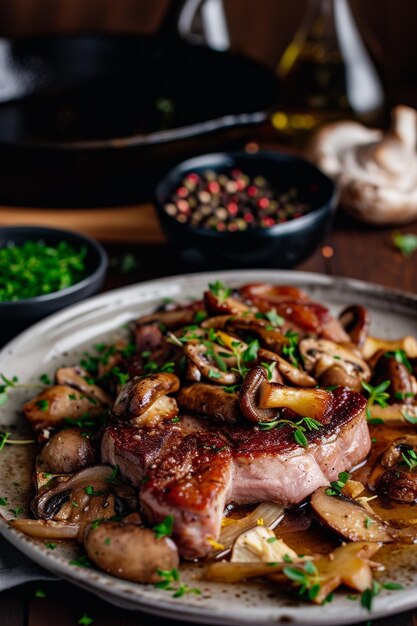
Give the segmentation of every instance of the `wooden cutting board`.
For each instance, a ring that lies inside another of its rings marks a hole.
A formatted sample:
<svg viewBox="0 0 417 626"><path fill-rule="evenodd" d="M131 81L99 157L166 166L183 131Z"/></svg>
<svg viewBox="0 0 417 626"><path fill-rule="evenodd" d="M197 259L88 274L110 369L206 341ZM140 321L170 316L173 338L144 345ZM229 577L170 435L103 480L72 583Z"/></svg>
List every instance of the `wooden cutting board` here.
<svg viewBox="0 0 417 626"><path fill-rule="evenodd" d="M40 208L0 207L0 226L25 225L39 225L76 230L105 242L133 242L155 244L164 242L164 237L154 207L150 204L145 204L119 207L86 209L44 209Z"/></svg>

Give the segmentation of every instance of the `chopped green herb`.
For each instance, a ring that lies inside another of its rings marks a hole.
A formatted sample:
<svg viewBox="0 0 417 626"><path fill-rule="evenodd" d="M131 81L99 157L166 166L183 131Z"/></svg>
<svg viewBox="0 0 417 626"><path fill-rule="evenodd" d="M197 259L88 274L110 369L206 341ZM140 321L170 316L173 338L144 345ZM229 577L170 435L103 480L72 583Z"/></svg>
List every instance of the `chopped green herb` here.
<svg viewBox="0 0 417 626"><path fill-rule="evenodd" d="M49 404L48 400L44 399L40 400L39 400L35 402L36 407L45 412L48 411L49 405Z"/></svg>
<svg viewBox="0 0 417 626"><path fill-rule="evenodd" d="M277 537L270 537L267 539L267 543L273 543L277 541Z"/></svg>
<svg viewBox="0 0 417 626"><path fill-rule="evenodd" d="M223 386L223 389L226 393L231 394L238 392L241 386L240 384L234 384L236 385L227 386Z"/></svg>
<svg viewBox="0 0 417 626"><path fill-rule="evenodd" d="M317 568L311 561L307 561L304 565L298 565L294 567L285 567L283 570L284 575L292 581L294 586L299 589L298 590L299 595L304 596L311 600L315 599L320 591L320 580Z"/></svg>
<svg viewBox="0 0 417 626"><path fill-rule="evenodd" d="M160 581L154 584L155 587L161 589L169 591L173 591L172 597L178 598L190 593L198 595L201 594L201 590L195 588L191 588L186 584L180 582L180 575L177 569L168 570L164 570L158 569L157 573L161 579Z"/></svg>
<svg viewBox="0 0 417 626"><path fill-rule="evenodd" d="M119 480L118 482L119 466L117 465L116 464L113 468L111 473L109 477L107 478L107 482L115 484L118 484Z"/></svg>
<svg viewBox="0 0 417 626"><path fill-rule="evenodd" d="M272 326L278 327L283 325L285 321L284 318L277 314L276 310L274 309L273 309L265 313L265 317L268 319Z"/></svg>
<svg viewBox="0 0 417 626"><path fill-rule="evenodd" d="M286 425L294 429L294 440L300 445L304 447L308 447L308 440L304 434L306 431L317 430L321 428L321 423L309 417L305 417L294 423L292 420L280 419L270 422L259 422L258 425L259 429L266 431L278 427L282 427Z"/></svg>
<svg viewBox="0 0 417 626"><path fill-rule="evenodd" d="M395 248L399 250L402 255L406 258L410 258L413 253L417 250L417 235L409 233L405 234L398 232L394 232L392 235L392 241Z"/></svg>
<svg viewBox="0 0 417 626"><path fill-rule="evenodd" d="M195 324L201 324L208 316L207 312L203 310L199 310L195 312L194 320Z"/></svg>
<svg viewBox="0 0 417 626"><path fill-rule="evenodd" d="M398 363L402 364L407 368L410 373L412 372L412 367L410 362L405 351L403 350L397 350L390 352L386 352L384 356L388 358L393 357Z"/></svg>
<svg viewBox="0 0 417 626"><path fill-rule="evenodd" d="M49 377L46 373L42 373L44 374L40 375L39 380L42 383L46 385L51 385L52 383Z"/></svg>
<svg viewBox="0 0 417 626"><path fill-rule="evenodd" d="M385 390L390 386L391 382L390 379L382 382L374 387L370 384L364 381L361 382L362 386L368 394L368 400L366 412L367 418L370 423L383 423L383 421L375 422L375 420L380 418L372 418L370 412L370 408L373 404L377 404L384 409L388 404L389 394Z"/></svg>
<svg viewBox="0 0 417 626"><path fill-rule="evenodd" d="M221 378L221 374L220 372L215 370L212 368L210 368L208 374L209 377L214 379L218 379Z"/></svg>
<svg viewBox="0 0 417 626"><path fill-rule="evenodd" d="M172 423L177 423L181 421L179 416L177 416L173 417L170 421Z"/></svg>
<svg viewBox="0 0 417 626"><path fill-rule="evenodd" d="M165 517L163 521L153 527L153 530L157 539L167 536L171 536L173 528L173 515L168 515L170 516Z"/></svg>
<svg viewBox="0 0 417 626"><path fill-rule="evenodd" d="M296 367L300 366L299 365L298 345L299 339L299 333L295 332L289 329L285 334L288 343L283 346L282 350L282 354L287 357L292 364Z"/></svg>
<svg viewBox="0 0 417 626"><path fill-rule="evenodd" d="M7 443L11 436L11 433L9 432L5 432L7 433L0 433L0 451L2 451L6 443Z"/></svg>
<svg viewBox="0 0 417 626"><path fill-rule="evenodd" d="M46 597L46 593L45 591L41 589L37 589L36 591L35 589L35 596L36 598L40 598L42 599Z"/></svg>
<svg viewBox="0 0 417 626"><path fill-rule="evenodd" d="M223 304L231 294L232 291L231 288L226 287L223 282L218 280L213 283L209 283L209 288L212 294L217 298L219 305Z"/></svg>
<svg viewBox="0 0 417 626"><path fill-rule="evenodd" d="M374 522L370 517L365 517L365 528L368 529L369 529Z"/></svg>
<svg viewBox="0 0 417 626"><path fill-rule="evenodd" d="M8 498L6 497L7 498L0 497L0 506L2 506L3 507L8 505Z"/></svg>
<svg viewBox="0 0 417 626"><path fill-rule="evenodd" d="M337 481L330 482L330 487L325 490L326 494L331 496L340 495L347 482L351 476L348 472L340 472Z"/></svg>
<svg viewBox="0 0 417 626"><path fill-rule="evenodd" d="M111 544L111 539L108 537L106 537L104 541L104 545L108 545L107 546Z"/></svg>
<svg viewBox="0 0 417 626"><path fill-rule="evenodd" d="M254 340L249 343L249 344L247 348L243 351L242 355L242 359L244 363L255 361L257 358L258 351L260 347L259 341L258 340Z"/></svg>
<svg viewBox="0 0 417 626"><path fill-rule="evenodd" d="M45 541L44 543L45 547L52 550L56 549L57 545L56 543L52 543L52 542Z"/></svg>
<svg viewBox="0 0 417 626"><path fill-rule="evenodd" d="M42 241L26 241L21 245L7 245L0 248L0 302L16 301L35 297L59 291L73 285L83 279L86 274L86 268L85 259L87 252L86 248L77 249L66 241L61 241L56 246L47 245Z"/></svg>
<svg viewBox="0 0 417 626"><path fill-rule="evenodd" d="M138 262L136 256L130 253L128 253L120 257L112 257L110 260L109 265L111 268L118 269L123 274L129 274L133 272L137 268Z"/></svg>
<svg viewBox="0 0 417 626"><path fill-rule="evenodd" d="M403 460L410 470L414 469L417 465L417 455L415 451L411 449L407 450L401 454Z"/></svg>
<svg viewBox="0 0 417 626"><path fill-rule="evenodd" d="M100 496L104 494L104 492L100 491L95 491L93 486L91 485L87 485L84 489L85 493L88 495L96 496Z"/></svg>
<svg viewBox="0 0 417 626"><path fill-rule="evenodd" d="M284 562L289 563L293 563L293 560L288 554L284 554L283 559Z"/></svg>
<svg viewBox="0 0 417 626"><path fill-rule="evenodd" d="M86 555L81 555L78 559L74 559L69 561L69 564L75 566L86 568L88 568L92 567L92 563Z"/></svg>
<svg viewBox="0 0 417 626"><path fill-rule="evenodd" d="M22 507L20 506L18 506L14 509L9 509L9 511L15 518L19 516L22 511Z"/></svg>
<svg viewBox="0 0 417 626"><path fill-rule="evenodd" d="M87 613L83 613L83 614L79 620L78 619L78 624L81 626L89 626L93 623L93 619L90 617L89 617Z"/></svg>
<svg viewBox="0 0 417 626"><path fill-rule="evenodd" d="M91 524L91 528L94 530L97 529L104 520L104 518L100 518L93 520Z"/></svg>

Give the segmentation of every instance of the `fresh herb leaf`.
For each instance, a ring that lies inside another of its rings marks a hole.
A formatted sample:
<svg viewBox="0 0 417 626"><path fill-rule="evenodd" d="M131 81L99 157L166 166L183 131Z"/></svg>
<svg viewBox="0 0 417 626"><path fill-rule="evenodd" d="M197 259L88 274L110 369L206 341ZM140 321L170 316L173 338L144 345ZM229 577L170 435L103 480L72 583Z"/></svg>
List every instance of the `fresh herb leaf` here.
<svg viewBox="0 0 417 626"><path fill-rule="evenodd" d="M330 482L330 487L325 490L325 494L332 496L340 495L347 482L351 476L348 472L340 472L337 481Z"/></svg>
<svg viewBox="0 0 417 626"><path fill-rule="evenodd" d="M283 325L285 321L284 318L277 314L276 310L274 309L273 309L265 313L265 316L271 324L272 326L279 327Z"/></svg>
<svg viewBox="0 0 417 626"><path fill-rule="evenodd" d="M412 367L410 362L405 351L403 350L393 350L395 351L385 353L384 356L388 358L393 357L398 363L402 364L407 368L410 373L412 372Z"/></svg>
<svg viewBox="0 0 417 626"><path fill-rule="evenodd" d="M258 351L260 347L259 341L255 339L249 343L248 347L243 351L242 355L242 359L244 363L252 362L256 360L257 358Z"/></svg>
<svg viewBox="0 0 417 626"><path fill-rule="evenodd" d="M401 454L403 460L411 471L413 469L417 466L417 455L415 451L411 449L407 450Z"/></svg>
<svg viewBox="0 0 417 626"><path fill-rule="evenodd" d="M45 591L41 589L37 589L36 591L35 589L35 596L36 598L40 598L42 599L46 597L46 593Z"/></svg>
<svg viewBox="0 0 417 626"><path fill-rule="evenodd" d="M173 525L173 515L168 515L170 516L165 517L163 521L153 527L154 534L157 539L172 535Z"/></svg>
<svg viewBox="0 0 417 626"><path fill-rule="evenodd" d="M52 550L56 549L57 545L56 543L45 541L44 543L45 547Z"/></svg>
<svg viewBox="0 0 417 626"><path fill-rule="evenodd" d="M79 620L78 619L78 624L81 626L90 626L93 622L94 621L87 613L83 613L83 614Z"/></svg>
<svg viewBox="0 0 417 626"><path fill-rule="evenodd" d="M39 376L39 381L45 385L51 385L52 383L48 375L49 374L44 373L43 374Z"/></svg>
<svg viewBox="0 0 417 626"><path fill-rule="evenodd" d="M295 332L289 329L285 334L287 340L287 344L284 345L282 349L282 354L287 357L290 362L296 367L299 367L300 361L298 351L299 333Z"/></svg>
<svg viewBox="0 0 417 626"><path fill-rule="evenodd" d="M100 491L95 491L94 487L91 485L87 485L84 489L85 493L88 495L95 496L99 496L104 495L104 492Z"/></svg>
<svg viewBox="0 0 417 626"><path fill-rule="evenodd" d="M392 241L395 248L406 258L410 258L413 253L417 250L417 235L411 233L403 234L399 232L394 232L392 235Z"/></svg>
<svg viewBox="0 0 417 626"><path fill-rule="evenodd" d="M220 372L215 370L212 368L210 368L208 374L209 377L214 379L218 379L221 378L221 374Z"/></svg>
<svg viewBox="0 0 417 626"><path fill-rule="evenodd" d="M44 399L43 399L35 402L36 407L40 409L40 410L44 412L48 411L49 407L49 403L48 400Z"/></svg>
<svg viewBox="0 0 417 626"><path fill-rule="evenodd" d="M232 293L232 289L225 286L223 282L217 280L213 283L209 283L209 288L212 294L215 296L218 301L219 305L222 305Z"/></svg>
<svg viewBox="0 0 417 626"><path fill-rule="evenodd" d="M92 563L86 555L81 555L79 558L68 561L70 565L76 566L84 568L88 568L92 567Z"/></svg>

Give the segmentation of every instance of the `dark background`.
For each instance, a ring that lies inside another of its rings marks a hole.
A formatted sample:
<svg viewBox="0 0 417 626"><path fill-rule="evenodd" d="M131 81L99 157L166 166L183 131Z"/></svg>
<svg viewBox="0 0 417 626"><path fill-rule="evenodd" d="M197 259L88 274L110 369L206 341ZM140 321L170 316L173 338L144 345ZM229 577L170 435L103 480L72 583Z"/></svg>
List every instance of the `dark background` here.
<svg viewBox="0 0 417 626"><path fill-rule="evenodd" d="M3 35L51 32L87 31L128 32L151 32L156 30L169 4L169 0L2 0L0 4L0 31ZM368 42L373 38L373 43L383 55L383 72L389 91L396 94L395 99L406 103L415 101L417 86L417 0L349 0L363 34ZM224 0L233 47L274 67L294 33L304 12L308 0Z"/></svg>

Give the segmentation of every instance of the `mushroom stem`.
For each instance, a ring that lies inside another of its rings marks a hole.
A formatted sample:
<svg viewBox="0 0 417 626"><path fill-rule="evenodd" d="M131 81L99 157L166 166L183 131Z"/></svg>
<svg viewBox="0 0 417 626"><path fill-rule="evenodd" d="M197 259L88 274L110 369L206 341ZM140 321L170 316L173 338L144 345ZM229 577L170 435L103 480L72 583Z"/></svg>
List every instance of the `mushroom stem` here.
<svg viewBox="0 0 417 626"><path fill-rule="evenodd" d="M329 421L329 413L332 406L332 394L322 389L298 388L289 387L275 383L263 382L259 391L259 407L263 409L280 408L288 408L300 415L307 416L320 421L325 422Z"/></svg>
<svg viewBox="0 0 417 626"><path fill-rule="evenodd" d="M417 339L412 336L408 336L395 340L387 340L369 336L366 340L363 349L363 356L365 360L369 360L377 351L382 350L392 352L397 350L401 350L405 352L409 358L417 358Z"/></svg>

